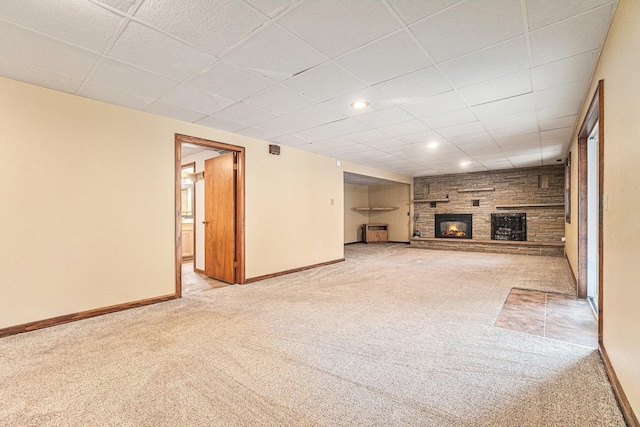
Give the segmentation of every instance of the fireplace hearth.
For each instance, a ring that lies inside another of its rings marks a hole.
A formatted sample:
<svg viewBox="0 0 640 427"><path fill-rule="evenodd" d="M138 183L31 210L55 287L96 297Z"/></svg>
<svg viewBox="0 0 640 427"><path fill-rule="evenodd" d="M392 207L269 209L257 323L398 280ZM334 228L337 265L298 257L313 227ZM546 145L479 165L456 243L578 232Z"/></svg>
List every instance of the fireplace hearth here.
<svg viewBox="0 0 640 427"><path fill-rule="evenodd" d="M522 241L527 241L526 213L491 213L491 239L494 240Z"/></svg>
<svg viewBox="0 0 640 427"><path fill-rule="evenodd" d="M466 239L472 239L472 214L435 214L435 237L438 238Z"/></svg>

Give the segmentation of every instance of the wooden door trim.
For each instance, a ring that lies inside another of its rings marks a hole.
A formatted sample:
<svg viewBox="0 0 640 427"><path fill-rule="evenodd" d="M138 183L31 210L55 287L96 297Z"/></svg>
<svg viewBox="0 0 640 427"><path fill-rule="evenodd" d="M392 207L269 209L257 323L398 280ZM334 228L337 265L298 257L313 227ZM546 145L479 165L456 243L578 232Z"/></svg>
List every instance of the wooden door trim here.
<svg viewBox="0 0 640 427"><path fill-rule="evenodd" d="M180 212L181 198L181 143L188 143L214 149L236 152L238 168L237 173L236 200L236 258L237 262L236 273L236 282L239 284L246 284L245 267L245 148L240 146L205 139L181 134L175 134L175 239L176 297L182 297L182 286L181 267L182 263L181 244L181 217Z"/></svg>

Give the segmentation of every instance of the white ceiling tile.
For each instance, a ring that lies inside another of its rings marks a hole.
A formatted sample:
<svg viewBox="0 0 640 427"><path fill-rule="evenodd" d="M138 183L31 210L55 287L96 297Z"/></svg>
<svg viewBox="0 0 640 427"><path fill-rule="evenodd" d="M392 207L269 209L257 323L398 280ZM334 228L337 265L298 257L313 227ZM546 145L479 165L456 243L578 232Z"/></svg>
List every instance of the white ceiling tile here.
<svg viewBox="0 0 640 427"><path fill-rule="evenodd" d="M250 105L268 110L280 114L287 114L316 104L317 102L292 90L279 85L275 85L246 99L245 102Z"/></svg>
<svg viewBox="0 0 640 427"><path fill-rule="evenodd" d="M254 138L259 139L266 141L269 141L276 137L281 136L278 132L262 129L258 127L247 127L236 132L239 134Z"/></svg>
<svg viewBox="0 0 640 427"><path fill-rule="evenodd" d="M553 0L527 0L526 4L529 27L532 30L554 23L581 13L606 3L609 3L613 0L565 0L561 1Z"/></svg>
<svg viewBox="0 0 640 427"><path fill-rule="evenodd" d="M511 146L515 145L526 144L538 146L540 143L540 134L537 132L530 132L532 133L521 134L517 134L505 137L496 138L495 141L500 146Z"/></svg>
<svg viewBox="0 0 640 427"><path fill-rule="evenodd" d="M530 154L510 156L509 155L508 159L514 166L518 168L527 167L542 166L541 154L539 153L537 154Z"/></svg>
<svg viewBox="0 0 640 427"><path fill-rule="evenodd" d="M108 103L134 109L142 109L149 105L153 100L149 98L145 98L122 91L107 87L89 83L84 86L80 93L81 96Z"/></svg>
<svg viewBox="0 0 640 427"><path fill-rule="evenodd" d="M542 108L574 101L582 101L587 91L590 82L586 80L584 81L571 83L569 84L548 89L534 92L537 107Z"/></svg>
<svg viewBox="0 0 640 427"><path fill-rule="evenodd" d="M576 123L578 115L573 116L568 116L556 119L553 119L544 121L540 121L540 130L545 131L557 129L565 127L574 127Z"/></svg>
<svg viewBox="0 0 640 427"><path fill-rule="evenodd" d="M187 3L181 0L146 0L136 13L135 17L196 46L203 50L216 55L220 55L227 49L254 31L268 20L241 1L216 0L192 0Z"/></svg>
<svg viewBox="0 0 640 427"><path fill-rule="evenodd" d="M220 118L214 116L210 116L199 120L194 123L208 127L227 131L232 132L236 132L242 129L246 128L246 125L230 121Z"/></svg>
<svg viewBox="0 0 640 427"><path fill-rule="evenodd" d="M520 2L511 0L484 0L482 1L467 1L459 3L442 12L425 19L411 26L411 30L435 60L438 63L499 43L520 35L524 33L521 7ZM499 17L499 25L496 25L496 17Z"/></svg>
<svg viewBox="0 0 640 427"><path fill-rule="evenodd" d="M99 0L100 3L110 6L121 11L125 13L130 12L132 7L139 1L136 0Z"/></svg>
<svg viewBox="0 0 640 427"><path fill-rule="evenodd" d="M422 143L428 143L436 141L443 141L442 136L436 132L432 130L423 131L401 135L397 136L397 138L404 142L409 144Z"/></svg>
<svg viewBox="0 0 640 427"><path fill-rule="evenodd" d="M378 127L378 129L387 134L396 137L415 133L419 132L432 131L427 125L422 122L418 120L411 120L409 121L403 122L385 126Z"/></svg>
<svg viewBox="0 0 640 427"><path fill-rule="evenodd" d="M489 140L490 141L477 142L466 144L459 147L462 151L469 155L485 154L499 152L500 150L499 146L493 141Z"/></svg>
<svg viewBox="0 0 640 427"><path fill-rule="evenodd" d="M207 115L200 112L195 111L160 102L156 102L144 108L144 111L157 115L168 117L187 122L194 122L205 117Z"/></svg>
<svg viewBox="0 0 640 427"><path fill-rule="evenodd" d="M556 160L559 158L563 158L566 150L566 147L563 145L555 145L555 146L543 148L541 151L543 158L543 160L547 159L548 160Z"/></svg>
<svg viewBox="0 0 640 427"><path fill-rule="evenodd" d="M225 61L243 66L261 75L276 81L282 81L288 79L301 72L326 61L325 57L277 25L268 25L253 33L251 37L231 50L222 57Z"/></svg>
<svg viewBox="0 0 640 427"><path fill-rule="evenodd" d="M463 88L459 90L460 95L466 100L468 105L473 106L525 94L532 92L531 75L529 69L521 72Z"/></svg>
<svg viewBox="0 0 640 427"><path fill-rule="evenodd" d="M393 107L361 115L355 118L360 121L372 127L381 127L403 122L407 122L414 119L414 117L398 107Z"/></svg>
<svg viewBox="0 0 640 427"><path fill-rule="evenodd" d="M7 78L21 81L35 85L73 94L77 92L84 81L66 76L27 64L6 58L0 57L0 75Z"/></svg>
<svg viewBox="0 0 640 427"><path fill-rule="evenodd" d="M532 68L533 88L537 91L570 83L587 80L591 80L596 63L598 59L598 51L590 51L585 53L568 58Z"/></svg>
<svg viewBox="0 0 640 427"><path fill-rule="evenodd" d="M449 91L437 95L411 102L402 104L401 108L418 118L422 118L460 109L466 107L465 102L453 91Z"/></svg>
<svg viewBox="0 0 640 427"><path fill-rule="evenodd" d="M535 104L533 94L527 94L518 96L471 107L472 110L480 120L528 111L535 109Z"/></svg>
<svg viewBox="0 0 640 427"><path fill-rule="evenodd" d="M477 119L473 112L470 109L466 108L465 109L457 110L432 116L422 119L426 124L435 129L445 127L476 121Z"/></svg>
<svg viewBox="0 0 640 427"><path fill-rule="evenodd" d="M209 115L234 103L234 101L220 96L208 93L201 88L193 85L186 84L178 87L161 98L162 102L186 109L191 110Z"/></svg>
<svg viewBox="0 0 640 427"><path fill-rule="evenodd" d="M316 104L316 105L296 111L288 115L283 117L283 119L289 119L303 124L307 127L312 127L340 120L347 118L347 116L321 104Z"/></svg>
<svg viewBox="0 0 640 427"><path fill-rule="evenodd" d="M104 86L111 87L115 89L121 89L133 94L148 98L158 98L165 94L178 85L178 82L169 79L111 59L105 58L92 76L90 82Z"/></svg>
<svg viewBox="0 0 640 427"><path fill-rule="evenodd" d="M571 141L565 137L559 137L561 138L540 139L540 144L542 148L558 145L568 146L568 143Z"/></svg>
<svg viewBox="0 0 640 427"><path fill-rule="evenodd" d="M537 123L531 123L531 124L508 127L491 130L490 133L494 138L497 142L501 139L512 138L521 138L525 135L532 135L537 138L539 137L538 133L539 131Z"/></svg>
<svg viewBox="0 0 640 427"><path fill-rule="evenodd" d="M537 116L535 110L526 112L513 114L481 120L484 126L488 131L516 126L536 124L537 120Z"/></svg>
<svg viewBox="0 0 640 427"><path fill-rule="evenodd" d="M301 138L311 141L315 141L329 138L340 137L365 130L370 129L368 126L356 121L352 119L346 119L329 123L301 131L297 133Z"/></svg>
<svg viewBox="0 0 640 427"><path fill-rule="evenodd" d="M283 85L300 93L321 102L340 96L355 92L366 87L364 83L332 63L327 63L304 72L283 83Z"/></svg>
<svg viewBox="0 0 640 427"><path fill-rule="evenodd" d="M581 105L581 101L576 101L568 103L556 105L539 109L538 110L538 119L541 121L545 121L564 117L571 116L578 114Z"/></svg>
<svg viewBox="0 0 640 427"><path fill-rule="evenodd" d="M87 76L99 58L97 54L63 43L22 28L13 25L0 20L0 40L5 40L0 45L0 56L47 70L59 74L84 80ZM20 41L18 42L7 42L9 41Z"/></svg>
<svg viewBox="0 0 640 427"><path fill-rule="evenodd" d="M372 85L428 67L433 64L420 48L406 32L401 31L358 49L336 60L337 63L367 83Z"/></svg>
<svg viewBox="0 0 640 427"><path fill-rule="evenodd" d="M548 139L565 138L568 140L572 136L573 132L573 127L566 127L564 128L560 128L541 132L541 139L546 140Z"/></svg>
<svg viewBox="0 0 640 427"><path fill-rule="evenodd" d="M308 141L301 139L294 135L283 135L272 139L274 140L272 141L274 142L293 147L295 147L308 143Z"/></svg>
<svg viewBox="0 0 640 427"><path fill-rule="evenodd" d="M461 0L432 0L426 1L404 0L389 0L389 3L395 11L407 25L431 15L460 1Z"/></svg>
<svg viewBox="0 0 640 427"><path fill-rule="evenodd" d="M435 67L431 67L403 76L378 84L373 87L389 97L395 104L400 104L431 96L451 90L451 86L449 84Z"/></svg>
<svg viewBox="0 0 640 427"><path fill-rule="evenodd" d="M371 129L351 134L347 136L350 140L361 143L387 138L388 135L376 129Z"/></svg>
<svg viewBox="0 0 640 427"><path fill-rule="evenodd" d="M367 141L366 145L377 149L389 149L393 147L403 146L406 145L404 142L396 138L391 137L387 138L368 142Z"/></svg>
<svg viewBox="0 0 640 427"><path fill-rule="evenodd" d="M249 126L253 126L258 124L279 117L275 114L246 104L242 102L238 102L232 105L214 113L213 116L237 123L242 123Z"/></svg>
<svg viewBox="0 0 640 427"><path fill-rule="evenodd" d="M321 1L307 1L277 20L278 23L329 57L333 58L400 28L400 24L396 20L381 2L374 2L367 0L353 0L346 2L342 0L325 0Z"/></svg>
<svg viewBox="0 0 640 427"><path fill-rule="evenodd" d="M286 116L280 116L280 117L261 123L260 126L263 129L277 133L284 134L290 134L312 127L292 119Z"/></svg>
<svg viewBox="0 0 640 427"><path fill-rule="evenodd" d="M257 9L264 14L272 18L277 16L299 0L244 0L249 4Z"/></svg>
<svg viewBox="0 0 640 427"><path fill-rule="evenodd" d="M107 45L118 29L123 18L99 6L84 0L49 1L29 0L4 0L0 9L0 17L22 26L82 47L101 53Z"/></svg>
<svg viewBox="0 0 640 427"><path fill-rule="evenodd" d="M469 134L449 137L448 140L458 146L462 146L467 144L487 141L492 140L491 135L485 131Z"/></svg>
<svg viewBox="0 0 640 427"><path fill-rule="evenodd" d="M482 124L477 121L454 126L437 129L437 132L446 138L450 137L463 135L476 133L484 131Z"/></svg>
<svg viewBox="0 0 640 427"><path fill-rule="evenodd" d="M529 61L526 42L523 36L472 53L440 64L440 68L445 76L450 80L455 87L461 88L525 70L529 69Z"/></svg>
<svg viewBox="0 0 640 427"><path fill-rule="evenodd" d="M365 88L352 93L334 98L323 103L325 105L346 115L354 117L361 116L384 109L388 109L394 105L391 101L381 95L377 92L369 88ZM365 101L370 104L365 108L358 109L351 106L351 104L356 101Z"/></svg>
<svg viewBox="0 0 640 427"><path fill-rule="evenodd" d="M603 42L605 34L611 21L612 5L608 4L563 21L540 29L530 33L531 47L534 62L536 66L571 57L582 53L600 48Z"/></svg>
<svg viewBox="0 0 640 427"><path fill-rule="evenodd" d="M219 61L202 72L192 79L191 83L200 87L209 92L234 100L240 100L273 86L273 82L257 74L247 70L244 70L221 61Z"/></svg>
<svg viewBox="0 0 640 427"><path fill-rule="evenodd" d="M214 57L173 39L157 31L153 30L135 22L129 22L127 27L109 52L109 56L164 76L178 80L189 77L214 59Z"/></svg>

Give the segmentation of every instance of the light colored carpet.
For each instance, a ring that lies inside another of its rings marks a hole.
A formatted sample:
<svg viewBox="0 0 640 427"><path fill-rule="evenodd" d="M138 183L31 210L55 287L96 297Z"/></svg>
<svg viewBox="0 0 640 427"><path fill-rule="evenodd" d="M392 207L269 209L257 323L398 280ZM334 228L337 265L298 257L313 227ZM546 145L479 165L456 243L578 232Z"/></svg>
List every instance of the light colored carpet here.
<svg viewBox="0 0 640 427"><path fill-rule="evenodd" d="M7 338L0 340L0 425L11 426L624 426L623 422L596 350L499 328L493 325L502 305L512 287L571 293L571 276L564 259L410 249L397 245L347 245L345 262L243 286L231 286L191 295L179 300L122 312Z"/></svg>

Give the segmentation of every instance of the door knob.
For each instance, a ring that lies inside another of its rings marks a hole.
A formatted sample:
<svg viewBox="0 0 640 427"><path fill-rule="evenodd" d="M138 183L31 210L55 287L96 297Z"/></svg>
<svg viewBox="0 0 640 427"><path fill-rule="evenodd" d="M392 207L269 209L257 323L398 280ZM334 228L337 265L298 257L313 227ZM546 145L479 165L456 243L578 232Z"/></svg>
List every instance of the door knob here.
<svg viewBox="0 0 640 427"><path fill-rule="evenodd" d="M202 224L206 225L207 223L208 225L208 221L202 221Z"/></svg>

